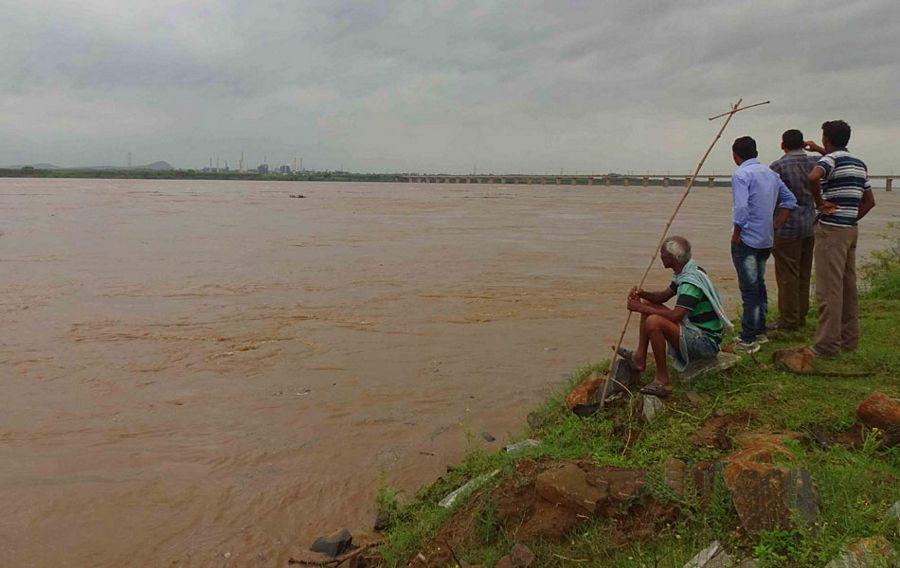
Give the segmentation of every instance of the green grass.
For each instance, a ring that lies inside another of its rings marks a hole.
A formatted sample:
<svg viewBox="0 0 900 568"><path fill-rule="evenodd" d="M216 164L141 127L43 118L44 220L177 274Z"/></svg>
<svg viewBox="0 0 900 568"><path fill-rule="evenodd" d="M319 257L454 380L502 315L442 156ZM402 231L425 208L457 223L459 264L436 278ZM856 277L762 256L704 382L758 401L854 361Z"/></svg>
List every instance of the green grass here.
<svg viewBox="0 0 900 568"><path fill-rule="evenodd" d="M640 423L624 405L587 419L578 418L565 410L562 391L549 399L531 415L525 436L542 438L542 445L517 454L471 452L457 468L401 506L390 493L395 525L388 531L382 553L388 567L403 565L452 513L437 506L438 500L476 475L500 468L502 473L491 484L514 473L515 462L524 456L566 459L590 457L596 464L646 468L656 497L678 506L680 518L652 539L614 550L607 546L608 521L594 520L578 528L563 544L538 543L532 546L541 566L571 566L576 558L580 566L680 566L713 540L719 540L734 554L757 557L764 566L821 567L849 543L866 536L884 535L898 546L896 535L883 519L887 509L900 498L900 448L882 449L877 434L869 432L858 450L832 444L827 450L807 440L786 443L793 456L789 461L810 470L823 502L816 530L772 531L750 539L738 536L738 521L724 490L704 509L692 495L677 499L658 481L663 462L672 455L690 463L724 457L728 453L692 445L691 433L717 410L754 413L753 428L776 431L840 433L856 422L855 411L858 404L875 390L900 398L900 349L897 345L900 316L900 263L886 255L878 268L867 271L868 288L861 298L861 323L863 338L858 350L823 363L816 370L828 373L871 373L867 376L795 375L773 366L771 354L780 348L810 343L814 320L808 321L807 332L773 341L753 358L745 358L731 371L702 379L688 386L678 384L672 404L650 424ZM469 498L478 500L472 530L473 545L456 552L468 562L492 565L511 546L486 491ZM617 435L615 423L638 432L638 439L626 448L622 435ZM575 384L595 370L605 370L603 363L572 372L570 384ZM700 394L703 400L694 406L684 395L690 389Z"/></svg>

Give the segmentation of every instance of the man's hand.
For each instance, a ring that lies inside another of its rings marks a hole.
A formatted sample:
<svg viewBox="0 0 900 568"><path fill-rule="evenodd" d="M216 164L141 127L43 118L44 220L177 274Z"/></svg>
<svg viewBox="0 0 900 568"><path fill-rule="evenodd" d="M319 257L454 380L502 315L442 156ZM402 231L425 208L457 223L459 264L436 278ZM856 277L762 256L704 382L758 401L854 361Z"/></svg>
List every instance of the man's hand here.
<svg viewBox="0 0 900 568"><path fill-rule="evenodd" d="M626 306L629 311L634 312L642 312L645 304L638 298L634 298L629 295Z"/></svg>
<svg viewBox="0 0 900 568"><path fill-rule="evenodd" d="M732 235L730 240L732 245L738 245L740 242L740 233L736 231L733 231Z"/></svg>
<svg viewBox="0 0 900 568"><path fill-rule="evenodd" d="M775 216L773 224L775 230L779 230L787 221L790 215L790 210L782 208L779 208Z"/></svg>
<svg viewBox="0 0 900 568"><path fill-rule="evenodd" d="M821 213L827 215L831 215L841 208L832 202L828 201L823 201L819 209Z"/></svg>
<svg viewBox="0 0 900 568"><path fill-rule="evenodd" d="M805 141L804 144L803 149L807 151L816 152L825 156L826 152L823 148L813 141L809 141Z"/></svg>
<svg viewBox="0 0 900 568"><path fill-rule="evenodd" d="M631 299L641 299L644 292L643 290L636 287L633 287L629 292L628 297L629 301Z"/></svg>

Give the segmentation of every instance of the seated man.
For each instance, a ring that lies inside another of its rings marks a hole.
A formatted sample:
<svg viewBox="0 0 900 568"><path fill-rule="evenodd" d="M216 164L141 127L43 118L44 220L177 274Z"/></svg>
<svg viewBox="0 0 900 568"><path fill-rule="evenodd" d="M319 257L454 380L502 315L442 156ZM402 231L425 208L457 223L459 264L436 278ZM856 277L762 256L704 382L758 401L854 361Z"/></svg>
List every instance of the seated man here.
<svg viewBox="0 0 900 568"><path fill-rule="evenodd" d="M645 370L648 346L652 345L656 368L656 380L642 389L642 393L666 398L672 391L666 364L667 345L677 370L683 371L690 361L715 358L718 353L723 332L733 327L726 315L717 292L706 272L691 259L691 245L684 237L672 236L663 242L660 252L660 258L664 266L673 270L674 278L669 287L661 292L649 292L635 288L630 291L627 302L627 309L641 314L639 342L637 349L633 354L623 349L621 355L630 361L633 367L640 371ZM663 304L677 294L676 306L671 309Z"/></svg>

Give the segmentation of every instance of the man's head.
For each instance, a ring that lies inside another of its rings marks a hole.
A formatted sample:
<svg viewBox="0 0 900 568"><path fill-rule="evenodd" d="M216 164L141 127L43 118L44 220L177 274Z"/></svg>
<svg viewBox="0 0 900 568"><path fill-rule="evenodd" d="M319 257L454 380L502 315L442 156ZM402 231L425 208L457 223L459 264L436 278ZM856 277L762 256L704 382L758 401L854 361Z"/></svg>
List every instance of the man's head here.
<svg viewBox="0 0 900 568"><path fill-rule="evenodd" d="M783 151L788 152L802 149L804 146L804 138L802 132L796 129L791 129L786 131L782 135L781 147Z"/></svg>
<svg viewBox="0 0 900 568"><path fill-rule="evenodd" d="M755 140L748 136L743 136L735 140L732 146L733 156L734 161L738 165L749 159L756 158L758 154Z"/></svg>
<svg viewBox="0 0 900 568"><path fill-rule="evenodd" d="M662 244L660 251L660 257L664 266L673 270L677 273L681 272L682 268L691 260L691 246L688 240L680 236L672 236L665 239Z"/></svg>
<svg viewBox="0 0 900 568"><path fill-rule="evenodd" d="M822 124L822 143L826 150L830 152L834 150L846 147L850 140L851 130L850 126L844 120L836 120L832 121L828 121Z"/></svg>

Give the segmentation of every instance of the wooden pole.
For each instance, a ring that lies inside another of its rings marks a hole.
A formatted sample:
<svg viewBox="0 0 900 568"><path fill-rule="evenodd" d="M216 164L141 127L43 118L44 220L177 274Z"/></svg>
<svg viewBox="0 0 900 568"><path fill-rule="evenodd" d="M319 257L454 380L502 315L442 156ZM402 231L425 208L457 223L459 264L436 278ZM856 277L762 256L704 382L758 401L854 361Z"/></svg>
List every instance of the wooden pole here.
<svg viewBox="0 0 900 568"><path fill-rule="evenodd" d="M667 236L672 223L687 197L705 161L720 138L735 113L768 103L769 101L739 108L743 99L739 99L731 108L729 112L710 118L712 120L723 116L727 116L725 121L699 162L672 214L669 218L657 245L637 287L641 289L659 253L661 247ZM604 408L609 382L615 380L611 372L632 316L633 312L629 311L616 345L613 350L613 354L610 365L610 369L607 373L607 379L604 383L600 403L600 408Z"/></svg>
<svg viewBox="0 0 900 568"><path fill-rule="evenodd" d="M765 101L763 102L757 103L743 107L731 110L731 111L717 115L708 119L710 121L720 118L724 116L729 115L748 109L764 105L770 103L770 101Z"/></svg>

